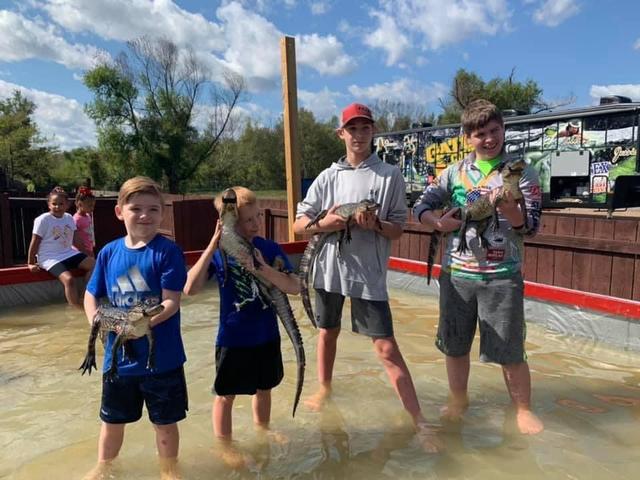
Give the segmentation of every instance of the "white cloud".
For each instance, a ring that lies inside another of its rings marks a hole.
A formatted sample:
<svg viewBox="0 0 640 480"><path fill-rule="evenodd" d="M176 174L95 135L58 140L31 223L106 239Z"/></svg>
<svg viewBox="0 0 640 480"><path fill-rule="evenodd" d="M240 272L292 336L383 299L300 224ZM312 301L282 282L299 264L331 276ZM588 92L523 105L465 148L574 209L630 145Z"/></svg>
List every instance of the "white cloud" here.
<svg viewBox="0 0 640 480"><path fill-rule="evenodd" d="M314 113L314 116L318 119L325 121L329 119L333 116L339 114L338 100L340 100L343 95L339 92L331 91L326 86L323 90L316 92L307 91L303 90L299 90L298 95L300 99L301 106Z"/></svg>
<svg viewBox="0 0 640 480"><path fill-rule="evenodd" d="M269 8L268 2L248 2L232 1L224 2L216 11L217 22L210 21L200 14L188 12L170 0L103 0L99 2L88 2L84 0L46 0L44 8L58 24L75 33L89 32L110 40L126 41L145 35L152 37L164 36L169 38L179 46L193 48L198 59L210 69L212 80L219 80L222 65L244 76L250 89L256 91L276 88L280 78L280 40L284 35L274 24L258 13L256 7ZM299 35L297 55L299 65L311 68L322 74L337 75L348 72L356 62L344 52L343 45L333 36L312 35ZM297 4L294 0L280 0L280 4L290 9Z"/></svg>
<svg viewBox="0 0 640 480"><path fill-rule="evenodd" d="M322 74L335 75L339 75L347 73L353 70L356 65L355 59L344 53L342 48L342 44L332 35L322 37L314 33L310 35L303 35L299 37L299 44L296 49L298 50L296 55L298 63L313 68Z"/></svg>
<svg viewBox="0 0 640 480"><path fill-rule="evenodd" d="M535 22L549 27L556 27L571 17L576 15L580 11L580 7L576 0L547 0L534 12L533 17Z"/></svg>
<svg viewBox="0 0 640 480"><path fill-rule="evenodd" d="M314 15L322 15L328 12L330 8L330 5L325 1L315 1L317 2L312 2L310 6L311 13Z"/></svg>
<svg viewBox="0 0 640 480"><path fill-rule="evenodd" d="M392 17L376 12L371 13L378 21L378 28L371 33L365 36L364 43L369 46L375 48L379 48L387 52L387 56L386 65L389 66L393 65L401 59L410 46L409 40L398 27L395 21Z"/></svg>
<svg viewBox="0 0 640 480"><path fill-rule="evenodd" d="M55 22L72 32L89 32L94 33L105 39L127 41L143 35L156 36L166 36L180 46L192 45L195 50L205 49L214 51L224 49L226 43L221 27L209 21L200 14L188 12L169 0L103 0L99 1L73 0L46 0L44 8Z"/></svg>
<svg viewBox="0 0 640 480"><path fill-rule="evenodd" d="M502 30L508 30L511 15L506 0L451 0L445 3L440 0L379 0L379 9L369 14L377 20L377 28L364 40L368 45L385 50L387 54L387 64L391 65L412 54L409 45L415 45L422 50L436 50L445 46L458 43L472 36L495 35ZM390 28L395 30L396 34L390 34ZM397 27L401 22L402 28Z"/></svg>
<svg viewBox="0 0 640 480"><path fill-rule="evenodd" d="M26 97L33 101L37 107L34 113L33 117L41 132L48 139L50 144L60 146L61 149L66 150L78 147L96 144L96 133L94 123L84 112L83 107L78 101L55 94L23 87L19 85L0 80L0 97L6 98L12 95L14 90L18 90Z"/></svg>
<svg viewBox="0 0 640 480"><path fill-rule="evenodd" d="M244 75L253 90L273 88L280 82L280 48L279 43L283 35L273 24L263 17L245 9L239 3L233 2L218 9L217 16L222 22L228 45L223 62L226 66ZM348 72L355 64L355 60L344 53L342 44L332 35L324 37L314 34L299 36L296 47L296 56L298 64L315 70L322 74L336 75Z"/></svg>
<svg viewBox="0 0 640 480"><path fill-rule="evenodd" d="M629 97L634 101L640 101L640 84L613 84L611 85L592 85L590 89L590 95L592 98L594 104L598 103L599 99L604 96L613 95L620 95Z"/></svg>
<svg viewBox="0 0 640 480"><path fill-rule="evenodd" d="M634 44L634 49L640 50L640 37Z"/></svg>
<svg viewBox="0 0 640 480"><path fill-rule="evenodd" d="M355 98L372 101L381 100L397 101L405 103L415 103L424 105L446 95L448 91L448 87L443 84L436 82L426 85L419 84L406 78L403 78L396 81L376 84L366 87L362 87L355 85L349 86L348 90Z"/></svg>
<svg viewBox="0 0 640 480"><path fill-rule="evenodd" d="M46 24L38 20L30 20L19 14L3 9L0 14L0 60L8 62L15 62L35 58L52 61L63 65L71 69L87 69L92 67L97 59L106 57L105 53L91 45L72 44L65 40L62 35L54 26Z"/></svg>

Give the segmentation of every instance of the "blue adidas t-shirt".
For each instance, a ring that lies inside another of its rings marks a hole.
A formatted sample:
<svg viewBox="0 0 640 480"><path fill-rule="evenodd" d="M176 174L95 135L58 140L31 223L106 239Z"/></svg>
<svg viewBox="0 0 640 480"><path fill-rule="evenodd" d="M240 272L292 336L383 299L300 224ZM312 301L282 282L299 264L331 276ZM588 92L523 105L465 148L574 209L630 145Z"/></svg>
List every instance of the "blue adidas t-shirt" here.
<svg viewBox="0 0 640 480"><path fill-rule="evenodd" d="M258 286L253 276L237 263L233 257L227 256L227 267L226 282L222 257L220 250L216 250L212 258L209 270L210 277L214 272L218 282L220 293L220 311L219 326L216 345L223 347L247 347L261 345L279 339L279 331L275 311L269 306L265 306L259 295ZM288 258L277 243L260 237L254 237L252 243L262 254L265 261L270 265L274 265L274 261L279 258L283 265L282 270L286 272L293 272L293 268Z"/></svg>
<svg viewBox="0 0 640 480"><path fill-rule="evenodd" d="M101 249L91 278L86 289L97 298L107 297L113 306L126 309L133 307L140 301L149 297L162 298L162 289L182 291L186 281L186 269L182 250L175 243L158 234L153 240L143 247L134 249L127 247L123 237L111 242ZM118 353L118 375L144 375L169 371L179 367L186 361L186 357L180 331L180 310L172 316L152 329L154 342L155 360L155 367L152 371L146 368L149 350L147 336L128 341L133 346L134 358L124 357L122 347ZM105 347L103 371L108 370L111 360L111 348L116 334L110 331Z"/></svg>

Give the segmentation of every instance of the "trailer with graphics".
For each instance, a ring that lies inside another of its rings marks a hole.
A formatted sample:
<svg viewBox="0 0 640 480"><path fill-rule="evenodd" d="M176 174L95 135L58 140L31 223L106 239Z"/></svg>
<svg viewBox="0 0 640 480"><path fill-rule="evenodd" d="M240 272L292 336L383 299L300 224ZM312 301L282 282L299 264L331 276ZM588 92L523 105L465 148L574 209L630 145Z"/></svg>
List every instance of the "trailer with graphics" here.
<svg viewBox="0 0 640 480"><path fill-rule="evenodd" d="M612 208L613 194L617 186L620 191L616 197L625 197L624 201L616 206L633 206L640 201L640 160L638 156L640 141L638 133L640 121L640 103L634 103L623 97L608 97L601 99L601 105L551 113L505 116L505 150L511 153L520 153L538 172L543 195L543 208L575 207L596 208ZM407 200L412 204L430 181L452 163L464 158L472 149L465 141L459 124L439 126L430 126L402 131L376 134L373 146L384 161L398 166L403 172L407 187Z"/></svg>

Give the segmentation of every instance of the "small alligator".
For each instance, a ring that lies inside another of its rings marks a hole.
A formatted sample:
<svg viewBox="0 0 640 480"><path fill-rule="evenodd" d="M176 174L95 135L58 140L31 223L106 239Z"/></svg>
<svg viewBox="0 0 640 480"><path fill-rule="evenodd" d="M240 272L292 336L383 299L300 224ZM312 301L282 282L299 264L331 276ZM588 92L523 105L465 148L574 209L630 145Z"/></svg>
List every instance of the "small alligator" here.
<svg viewBox="0 0 640 480"><path fill-rule="evenodd" d="M259 297L266 304L272 306L283 325L293 345L297 362L297 378L293 409L294 417L303 387L306 361L302 338L298 325L289 302L287 295L272 284L259 276L253 275L259 290ZM222 195L222 208L220 214L222 229L219 245L223 253L233 257L241 263L252 262L256 263L255 247L236 232L235 228L238 218L236 192L232 189L226 189ZM279 264L277 258L272 267L282 270L283 265Z"/></svg>
<svg viewBox="0 0 640 480"><path fill-rule="evenodd" d="M500 172L503 183L494 199L493 204L488 194L482 195L474 202L460 209L460 218L462 222L459 232L459 241L457 252L462 253L468 249L466 238L466 232L470 221L478 222L477 231L481 246L485 249L489 247L487 240L482 236L487 228L489 218L493 218L493 228L497 231L499 224L497 207L506 192L511 192L514 199L519 201L526 222L526 208L523 196L519 187L519 183L526 165L525 160L520 160L505 165ZM430 283L435 256L443 232L435 231L432 234L427 256L427 283ZM450 209L445 209L443 213Z"/></svg>
<svg viewBox="0 0 640 480"><path fill-rule="evenodd" d="M519 204L524 215L526 229L526 207L523 195L519 187L519 183L526 165L525 161L522 159L515 162L506 164L500 171L502 179L502 186L498 187L498 193L495 195L493 203L490 199L490 195L482 195L475 201L461 210L461 216L462 224L459 231L459 244L457 249L458 253L462 253L469 249L466 240L466 232L470 221L478 222L477 233L481 246L485 249L489 247L488 241L483 236L484 233L489 223L489 219L493 217L493 229L497 230L499 226L497 207L506 193L509 192Z"/></svg>
<svg viewBox="0 0 640 480"><path fill-rule="evenodd" d="M299 269L299 277L301 281L301 293L302 301L305 311L314 327L317 328L317 323L313 311L310 299L308 286L316 256L328 238L337 232L332 232L315 233L308 242L300 262ZM359 202L349 203L343 204L337 207L334 213L344 219L346 223L345 229L339 231L338 247L341 252L342 242L346 241L348 244L351 240L351 234L350 225L355 215L360 212L372 211L374 212L379 209L379 204L370 199L366 199ZM316 224L327 215L328 210L323 210L306 225L307 229ZM379 218L376 217L376 224L380 231L382 228Z"/></svg>
<svg viewBox="0 0 640 480"><path fill-rule="evenodd" d="M94 317L88 342L87 353L83 362L79 368L83 375L87 372L91 374L92 368L96 369L95 343L99 333L103 342L106 333L112 331L117 333L112 346L112 359L110 367L105 374L105 379L112 382L117 376L117 350L124 345L126 356L131 357L133 353L127 340L134 339L146 335L149 343L149 356L147 362L147 368L153 368L154 362L153 336L149 324L150 318L158 314L164 310L164 306L160 304L158 297L151 297L144 300L129 310L114 307L108 304L100 305Z"/></svg>

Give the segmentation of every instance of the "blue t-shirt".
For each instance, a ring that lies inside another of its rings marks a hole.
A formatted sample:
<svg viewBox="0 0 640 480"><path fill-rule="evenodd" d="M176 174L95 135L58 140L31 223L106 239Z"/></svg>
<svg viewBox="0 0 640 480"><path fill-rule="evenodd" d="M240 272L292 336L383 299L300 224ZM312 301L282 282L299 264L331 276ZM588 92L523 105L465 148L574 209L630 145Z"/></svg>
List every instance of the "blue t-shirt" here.
<svg viewBox="0 0 640 480"><path fill-rule="evenodd" d="M220 305L219 326L216 345L223 347L247 347L260 345L280 339L276 314L270 306L265 306L259 295L258 286L253 276L237 263L233 257L227 256L227 269L226 282L221 252L217 249L212 258L209 268L210 277L215 271L219 287L220 295ZM293 268L288 258L277 243L260 237L254 237L252 243L261 252L267 264L272 265L278 256L283 263L282 271L292 272Z"/></svg>
<svg viewBox="0 0 640 480"><path fill-rule="evenodd" d="M153 240L143 247L134 249L127 247L123 238L112 241L103 248L98 255L95 268L86 289L97 298L107 297L112 305L119 308L129 309L145 298L152 297L162 298L162 289L182 291L186 281L186 269L182 250L175 243L158 234ZM134 355L131 359L123 355L122 347L118 353L118 375L144 375L169 371L179 367L186 361L186 357L180 331L180 310L172 316L152 329L154 343L155 365L153 371L146 368L149 350L149 345L146 336L130 341ZM105 347L103 372L109 368L111 360L111 348L116 334L110 331Z"/></svg>

